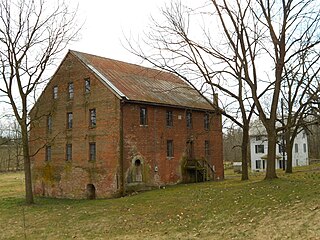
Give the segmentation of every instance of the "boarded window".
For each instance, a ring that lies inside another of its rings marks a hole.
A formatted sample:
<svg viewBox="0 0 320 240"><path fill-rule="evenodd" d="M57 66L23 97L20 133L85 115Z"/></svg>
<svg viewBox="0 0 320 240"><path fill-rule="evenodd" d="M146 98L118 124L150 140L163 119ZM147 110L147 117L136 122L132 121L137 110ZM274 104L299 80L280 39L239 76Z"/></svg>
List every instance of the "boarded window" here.
<svg viewBox="0 0 320 240"><path fill-rule="evenodd" d="M204 128L205 130L209 130L210 120L209 114L207 112L204 116Z"/></svg>
<svg viewBox="0 0 320 240"><path fill-rule="evenodd" d="M172 158L174 156L173 145L173 140L167 140L167 156L168 158Z"/></svg>
<svg viewBox="0 0 320 240"><path fill-rule="evenodd" d="M67 115L67 128L70 129L72 128L73 124L73 113L72 112L68 112Z"/></svg>
<svg viewBox="0 0 320 240"><path fill-rule="evenodd" d="M210 150L209 141L207 140L205 140L204 146L205 144L204 149L205 153L205 157L208 158L210 154Z"/></svg>
<svg viewBox="0 0 320 240"><path fill-rule="evenodd" d="M143 107L141 107L140 110L140 125L146 125L148 124L147 119L147 108Z"/></svg>
<svg viewBox="0 0 320 240"><path fill-rule="evenodd" d="M168 110L167 109L166 116L166 126L168 127L172 127L173 125L173 112Z"/></svg>
<svg viewBox="0 0 320 240"><path fill-rule="evenodd" d="M192 112L189 110L187 110L186 115L186 122L187 128L192 128Z"/></svg>
<svg viewBox="0 0 320 240"><path fill-rule="evenodd" d="M71 161L72 159L72 144L67 144L66 147L66 161Z"/></svg>
<svg viewBox="0 0 320 240"><path fill-rule="evenodd" d="M74 95L74 86L73 82L70 82L68 85L68 95L69 99L73 99Z"/></svg>
<svg viewBox="0 0 320 240"><path fill-rule="evenodd" d="M47 161L51 161L51 146L46 146L46 151L45 160Z"/></svg>
<svg viewBox="0 0 320 240"><path fill-rule="evenodd" d="M49 115L47 117L47 130L50 134L52 130L52 117L53 116Z"/></svg>
<svg viewBox="0 0 320 240"><path fill-rule="evenodd" d="M90 114L90 121L89 123L90 127L96 127L96 109L91 109L89 110Z"/></svg>
<svg viewBox="0 0 320 240"><path fill-rule="evenodd" d="M53 89L53 99L57 99L58 97L58 86L54 86Z"/></svg>
<svg viewBox="0 0 320 240"><path fill-rule="evenodd" d="M91 85L90 78L86 78L85 81L85 93L89 93L91 90Z"/></svg>
<svg viewBox="0 0 320 240"><path fill-rule="evenodd" d="M96 143L92 142L90 143L89 144L89 160L91 161L95 161L96 159Z"/></svg>

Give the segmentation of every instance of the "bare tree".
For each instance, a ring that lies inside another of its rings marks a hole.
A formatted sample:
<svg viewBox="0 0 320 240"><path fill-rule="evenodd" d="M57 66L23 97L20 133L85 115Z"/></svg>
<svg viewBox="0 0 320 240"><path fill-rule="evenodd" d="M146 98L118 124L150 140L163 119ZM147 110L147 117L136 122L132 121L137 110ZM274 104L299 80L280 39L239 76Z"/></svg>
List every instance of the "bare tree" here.
<svg viewBox="0 0 320 240"><path fill-rule="evenodd" d="M23 152L25 179L26 202L30 204L34 202L32 188L32 184L28 135L29 122L28 113L31 102L37 88L45 80L45 72L54 62L56 58L66 47L69 42L75 39L79 30L76 21L76 11L71 11L67 5L63 2L56 2L41 0L0 0L0 63L1 71L0 94L12 108L16 119L20 127Z"/></svg>
<svg viewBox="0 0 320 240"><path fill-rule="evenodd" d="M289 67L286 67L284 72L282 92L282 114L284 114L282 121L285 143L285 151L287 155L286 173L292 173L292 152L294 141L298 133L303 130L307 130L310 126L318 123L318 119L314 117L314 100L318 98L320 90L320 86L317 77L319 75L320 67L319 61L320 57L320 52L306 49L302 51L302 54L298 54L291 59ZM305 41L301 41L301 48L307 48L305 46L313 43L307 39ZM314 34L309 33L308 38Z"/></svg>
<svg viewBox="0 0 320 240"><path fill-rule="evenodd" d="M151 47L151 51L144 51L140 46L136 47L128 40L129 47L130 51L157 67L173 73L179 76L195 88L200 94L210 99L214 99L214 94L219 91L219 97L226 101L220 101L221 108L218 109L216 105L211 102L214 109L232 120L236 125L242 129L242 141L241 145L242 165L242 180L248 180L248 158L249 128L250 120L253 114L254 106L250 93L245 83L242 79L243 70L237 57L234 53L226 54L220 46L215 47L209 31L201 28L203 39L194 39L190 31L190 23L194 17L199 15L195 10L188 8L177 2L161 10L167 24L163 26L162 22L153 21L154 23L151 30L146 36L145 42ZM153 50L157 50L156 54ZM206 15L206 13L200 13Z"/></svg>
<svg viewBox="0 0 320 240"><path fill-rule="evenodd" d="M248 140L246 135L254 108L267 131L268 143L268 151L266 179L272 179L277 177L275 169L277 134L276 122L278 117L278 105L285 69L289 69L290 64L295 57L307 51L316 50L319 43L319 33L317 29L319 22L319 3L315 0L289 0L285 1L275 0L237 0L233 1L221 0L212 0L202 7L196 8L181 7L181 3L169 6L162 11L166 21L156 22L151 32L147 33L145 42L153 48L147 51L130 46L133 52L157 67L173 72L195 86L204 94L207 89L221 93L229 101L227 107L236 105L236 113L240 113L239 116L225 107L224 114L227 116L243 129L243 163ZM200 22L204 22L201 38L196 34L192 33L189 28L195 29ZM306 43L301 48L301 42ZM196 23L191 22L196 18Z"/></svg>

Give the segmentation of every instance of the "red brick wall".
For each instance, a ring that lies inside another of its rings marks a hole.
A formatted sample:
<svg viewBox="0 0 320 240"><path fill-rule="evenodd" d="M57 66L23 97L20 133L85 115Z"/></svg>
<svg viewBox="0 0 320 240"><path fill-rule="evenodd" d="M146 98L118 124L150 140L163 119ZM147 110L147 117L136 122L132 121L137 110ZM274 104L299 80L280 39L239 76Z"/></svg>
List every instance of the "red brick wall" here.
<svg viewBox="0 0 320 240"><path fill-rule="evenodd" d="M118 173L119 153L119 118L120 114L119 109L119 99L109 90L92 74L69 53L63 63L47 86L36 106L32 112L33 120L38 119L34 123L31 130L31 152L35 152L40 149L37 155L33 156L33 166L34 188L36 193L52 196L75 197L85 197L87 184L95 184L96 192L97 197L107 197L117 192L119 185ZM96 142L97 155L95 162L89 162L89 142ZM89 128L89 109L96 108L97 124L95 128ZM45 161L45 148L41 148L46 144L50 144L52 151L52 159L49 163ZM66 143L72 144L72 162L66 162ZM74 96L73 100L68 100L68 83L72 81L74 84ZM51 133L47 133L46 124L48 114L52 114L53 125ZM73 128L70 130L67 129L67 112L73 112ZM86 94L84 88L84 79L90 76L91 86L91 92ZM58 99L53 100L53 86L58 86Z"/></svg>
<svg viewBox="0 0 320 240"><path fill-rule="evenodd" d="M144 175L144 181L148 184L152 185L171 184L181 182L183 178L181 169L186 151L186 143L189 139L193 139L194 145L194 157L199 159L205 157L205 152L204 143L206 139L210 142L210 153L208 161L215 166L216 174L215 179L223 179L222 144L221 119L221 115L211 115L210 131L204 130L204 116L205 112L197 111L192 111L192 118L193 126L189 130L186 125L186 109L171 108L146 105L132 104L126 103L123 108L124 114L124 154L126 179L129 183L132 179L130 172L134 167L135 158L143 161ZM148 115L148 122L147 126L140 126L140 107L147 107ZM170 159L167 156L167 140L173 140L174 150L174 157ZM173 127L166 127L166 111L170 109L173 113ZM158 171L154 171L157 166Z"/></svg>

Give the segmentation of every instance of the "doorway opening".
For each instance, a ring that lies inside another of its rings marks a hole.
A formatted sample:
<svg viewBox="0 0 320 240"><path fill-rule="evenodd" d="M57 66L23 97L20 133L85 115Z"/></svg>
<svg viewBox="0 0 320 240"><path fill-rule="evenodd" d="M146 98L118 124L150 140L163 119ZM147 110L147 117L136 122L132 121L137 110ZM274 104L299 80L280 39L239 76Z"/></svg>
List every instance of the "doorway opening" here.
<svg viewBox="0 0 320 240"><path fill-rule="evenodd" d="M94 185L92 184L87 184L87 189L86 187L87 193L87 199L96 199L96 189Z"/></svg>

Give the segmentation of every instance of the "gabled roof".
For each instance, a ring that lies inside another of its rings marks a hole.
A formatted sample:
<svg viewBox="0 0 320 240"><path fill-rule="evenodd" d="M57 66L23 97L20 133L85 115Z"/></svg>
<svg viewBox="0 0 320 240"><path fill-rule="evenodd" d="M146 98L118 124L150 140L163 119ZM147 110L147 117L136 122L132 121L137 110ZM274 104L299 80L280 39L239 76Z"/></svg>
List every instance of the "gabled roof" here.
<svg viewBox="0 0 320 240"><path fill-rule="evenodd" d="M132 64L106 58L85 53L70 50L69 52L76 57L119 97L129 101L142 102L155 104L168 105L199 109L214 110L210 103L193 88L178 77L170 73L165 72Z"/></svg>

